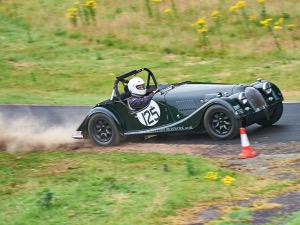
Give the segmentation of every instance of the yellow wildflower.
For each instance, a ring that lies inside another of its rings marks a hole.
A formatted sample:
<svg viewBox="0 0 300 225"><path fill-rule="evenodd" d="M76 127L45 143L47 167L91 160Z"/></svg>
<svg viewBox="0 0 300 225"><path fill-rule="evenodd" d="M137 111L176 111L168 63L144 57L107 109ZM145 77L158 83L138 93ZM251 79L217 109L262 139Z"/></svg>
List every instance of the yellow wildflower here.
<svg viewBox="0 0 300 225"><path fill-rule="evenodd" d="M156 3L161 2L161 0L152 0L152 2Z"/></svg>
<svg viewBox="0 0 300 225"><path fill-rule="evenodd" d="M78 8L71 8L69 9L68 10L68 17L74 17L76 15L77 9Z"/></svg>
<svg viewBox="0 0 300 225"><path fill-rule="evenodd" d="M258 0L258 3L263 4L265 1L266 0Z"/></svg>
<svg viewBox="0 0 300 225"><path fill-rule="evenodd" d="M86 2L85 6L87 7L94 8L97 4L94 0L90 0Z"/></svg>
<svg viewBox="0 0 300 225"><path fill-rule="evenodd" d="M246 2L244 1L239 1L236 5L237 8L243 8L246 4Z"/></svg>
<svg viewBox="0 0 300 225"><path fill-rule="evenodd" d="M221 180L225 185L230 186L231 184L231 183L236 179L227 175Z"/></svg>
<svg viewBox="0 0 300 225"><path fill-rule="evenodd" d="M77 8L69 8L68 11L70 13L75 13L77 10Z"/></svg>
<svg viewBox="0 0 300 225"><path fill-rule="evenodd" d="M168 8L163 11L166 13L168 13L172 11L170 10L172 9Z"/></svg>
<svg viewBox="0 0 300 225"><path fill-rule="evenodd" d="M196 23L199 25L204 25L205 23L205 19L206 18L202 17L198 19Z"/></svg>
<svg viewBox="0 0 300 225"><path fill-rule="evenodd" d="M269 26L269 22L272 21L272 18L270 18L260 21L260 25L261 24L266 27Z"/></svg>
<svg viewBox="0 0 300 225"><path fill-rule="evenodd" d="M73 3L76 5L79 5L80 3L81 2L77 1Z"/></svg>
<svg viewBox="0 0 300 225"><path fill-rule="evenodd" d="M207 174L203 177L206 179L210 179L214 180L218 179L218 173L216 172L207 172Z"/></svg>
<svg viewBox="0 0 300 225"><path fill-rule="evenodd" d="M203 27L203 28L197 30L198 33L203 33L208 32L208 31L207 27Z"/></svg>
<svg viewBox="0 0 300 225"><path fill-rule="evenodd" d="M206 22L204 17L202 17L198 19L195 23L191 24L191 26L195 26L200 25L201 26L205 25L205 21Z"/></svg>
<svg viewBox="0 0 300 225"><path fill-rule="evenodd" d="M213 11L211 14L212 19L213 18L217 18L220 17L220 12L218 11Z"/></svg>
<svg viewBox="0 0 300 225"><path fill-rule="evenodd" d="M289 30L293 30L295 26L294 24L289 24L287 25L288 29Z"/></svg>
<svg viewBox="0 0 300 225"><path fill-rule="evenodd" d="M284 19L282 16L281 19L280 17L276 23L275 21L275 25L279 25L283 23Z"/></svg>
<svg viewBox="0 0 300 225"><path fill-rule="evenodd" d="M274 30L278 30L282 29L282 27L277 25L278 26L274 26L273 28Z"/></svg>
<svg viewBox="0 0 300 225"><path fill-rule="evenodd" d="M234 12L239 8L237 6L233 6L232 7L231 6L229 10L230 12Z"/></svg>
<svg viewBox="0 0 300 225"><path fill-rule="evenodd" d="M67 14L67 18L71 20L74 19L76 19L77 15L77 8L70 8L66 11L69 12Z"/></svg>

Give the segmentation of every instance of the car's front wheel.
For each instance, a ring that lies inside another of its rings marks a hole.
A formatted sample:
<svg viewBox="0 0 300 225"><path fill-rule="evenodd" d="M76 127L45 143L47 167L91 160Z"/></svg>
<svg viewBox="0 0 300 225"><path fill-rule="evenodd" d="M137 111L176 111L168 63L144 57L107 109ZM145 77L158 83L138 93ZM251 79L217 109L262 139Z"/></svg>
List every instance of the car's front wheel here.
<svg viewBox="0 0 300 225"><path fill-rule="evenodd" d="M209 135L215 139L221 140L225 140L234 138L239 135L239 129L242 125L242 121L235 118L231 112L225 107L220 105L213 105L207 110L204 116L204 123L205 129Z"/></svg>
<svg viewBox="0 0 300 225"><path fill-rule="evenodd" d="M284 103L280 102L278 103L274 106L273 110L270 115L270 119L269 120L265 119L258 122L256 123L262 126L268 126L272 125L278 121L281 117L283 113L283 104Z"/></svg>
<svg viewBox="0 0 300 225"><path fill-rule="evenodd" d="M93 143L97 145L104 146L111 146L116 145L120 142L121 138L121 136L119 132L115 123L112 118L104 114L99 113L95 113L97 114L92 115L89 121L88 125L88 129L89 135Z"/></svg>

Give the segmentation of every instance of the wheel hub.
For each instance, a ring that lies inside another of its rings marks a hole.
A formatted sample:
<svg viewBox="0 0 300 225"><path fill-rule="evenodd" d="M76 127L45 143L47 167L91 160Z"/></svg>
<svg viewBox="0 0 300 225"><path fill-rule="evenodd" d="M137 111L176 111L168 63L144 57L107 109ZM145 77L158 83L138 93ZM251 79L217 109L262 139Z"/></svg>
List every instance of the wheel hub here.
<svg viewBox="0 0 300 225"><path fill-rule="evenodd" d="M211 123L213 128L216 133L221 135L225 135L230 132L231 127L231 123L230 119L225 113L221 112L217 112L213 114Z"/></svg>
<svg viewBox="0 0 300 225"><path fill-rule="evenodd" d="M109 141L111 139L112 135L112 131L111 127L107 121L105 120L101 120L97 121L97 122L95 126L95 130L97 134L99 140L105 142Z"/></svg>

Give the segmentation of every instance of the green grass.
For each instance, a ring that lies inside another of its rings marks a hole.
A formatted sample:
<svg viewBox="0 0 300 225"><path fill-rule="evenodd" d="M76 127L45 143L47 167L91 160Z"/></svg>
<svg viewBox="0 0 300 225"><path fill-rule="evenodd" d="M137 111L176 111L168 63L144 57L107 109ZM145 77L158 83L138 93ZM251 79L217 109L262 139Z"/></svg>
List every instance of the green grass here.
<svg viewBox="0 0 300 225"><path fill-rule="evenodd" d="M258 179L221 168L212 160L204 159L198 156L190 156L183 154L135 153L124 153L116 152L106 153L92 152L80 153L69 151L53 151L51 152L35 152L12 155L4 152L0 152L0 215L1 219L0 224L22 225L45 224L103 224L107 225L118 224L170 224L181 218L181 209L188 209L200 204L215 205L233 205L231 209L232 220L239 218L249 217L244 208L234 207L234 202L253 194L260 196L272 195L278 192L278 187L287 187L294 184L266 179ZM220 180L226 176L236 178L229 187ZM208 172L217 172L217 180L205 178ZM298 218L296 214L290 220ZM224 218L228 217L225 213Z"/></svg>
<svg viewBox="0 0 300 225"><path fill-rule="evenodd" d="M41 152L29 153L18 156L0 152L1 177L0 182L0 210L1 224L127 224L167 224L167 216L176 215L178 209L190 207L197 202L219 202L223 200L239 198L238 194L230 195L225 186L220 180L214 181L203 178L208 171L218 172L220 179L226 175L235 177L236 181L228 188L237 191L251 187L254 183L243 175L219 168L216 164L209 160L204 160L197 156L188 156L180 154L169 155L155 154L107 153L75 153L63 151L58 152ZM193 164L194 174L190 174L186 166L187 161Z"/></svg>
<svg viewBox="0 0 300 225"><path fill-rule="evenodd" d="M288 217L286 225L296 225L300 223L300 212L296 212L294 213L290 216Z"/></svg>
<svg viewBox="0 0 300 225"><path fill-rule="evenodd" d="M52 104L61 105L93 105L101 100L109 98L115 76L131 70L146 67L152 69L160 83L167 82L176 82L185 80L234 83L252 83L258 78L268 79L278 85L283 91L287 100L300 100L299 88L300 84L300 79L298 75L300 54L297 47L299 43L297 32L299 13L298 1L290 1L284 4L279 0L266 3L269 15L274 21L283 15L285 16L284 29L277 34L282 47L282 52L278 51L271 35L259 25L259 16L260 8L259 4L253 3L246 5L248 14L257 16L257 24L251 24L252 33L250 37L243 27L243 21L238 22L228 9L237 2L213 1L201 4L196 1L174 1L178 20L173 9L170 14L162 12L166 8L173 8L166 3L156 3L150 2L153 17L149 17L145 2L135 1L130 4L123 1L100 1L97 8L97 25L85 25L80 22L77 27L72 27L66 16L67 9L74 6L72 2L30 0L23 3L13 0L0 5L0 65L1 69L0 80L0 103ZM201 46L199 41L200 35L192 25L202 15L206 18L209 34L211 49ZM225 46L225 50L220 48L220 43L213 20L209 14L214 10L220 10L222 17L221 35ZM294 31L287 31L286 25L294 22L296 27Z"/></svg>

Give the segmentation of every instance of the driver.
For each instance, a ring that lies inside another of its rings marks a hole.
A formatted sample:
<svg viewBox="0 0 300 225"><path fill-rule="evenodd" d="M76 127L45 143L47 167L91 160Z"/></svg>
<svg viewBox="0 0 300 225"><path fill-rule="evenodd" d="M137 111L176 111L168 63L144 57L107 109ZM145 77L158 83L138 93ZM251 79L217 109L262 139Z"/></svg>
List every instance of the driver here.
<svg viewBox="0 0 300 225"><path fill-rule="evenodd" d="M130 96L127 100L128 107L132 110L138 110L143 108L147 106L150 102L155 93L156 93L159 91L158 89L150 93L149 95L145 96L146 92L145 84L142 78L137 77L133 77L128 83L128 88L131 94L131 98Z"/></svg>

